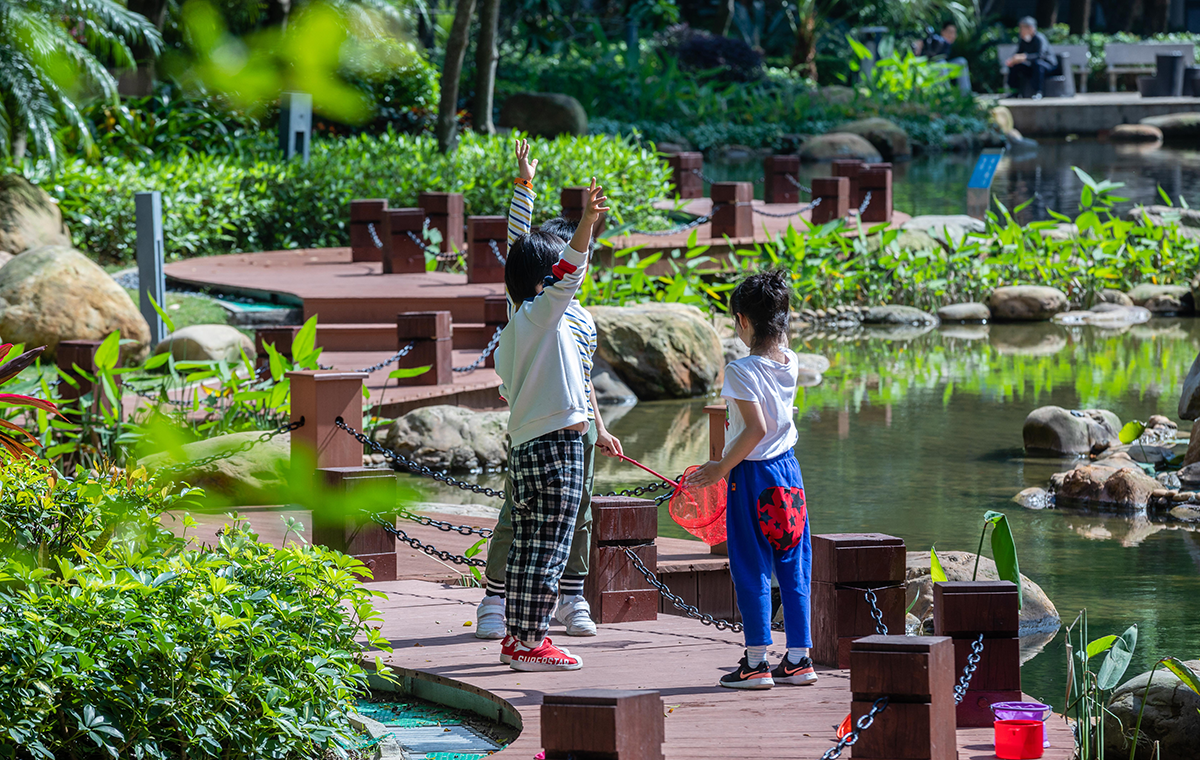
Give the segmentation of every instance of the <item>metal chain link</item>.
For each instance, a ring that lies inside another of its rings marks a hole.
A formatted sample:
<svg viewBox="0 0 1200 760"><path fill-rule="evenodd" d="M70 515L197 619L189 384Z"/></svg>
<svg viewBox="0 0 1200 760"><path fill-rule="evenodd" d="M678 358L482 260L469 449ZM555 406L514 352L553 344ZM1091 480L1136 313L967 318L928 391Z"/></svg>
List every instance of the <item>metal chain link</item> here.
<svg viewBox="0 0 1200 760"><path fill-rule="evenodd" d="M410 342L390 357L373 365L352 371L369 374L393 364L406 355L414 348L416 342ZM332 367L320 367L323 369L332 369Z"/></svg>
<svg viewBox="0 0 1200 760"><path fill-rule="evenodd" d="M180 463L157 469L154 473L156 477L165 474L171 474L201 467L214 462L230 458L237 454L242 453L259 444L264 443L278 436L298 429L305 424L305 418L301 416L299 420L281 425L272 430L265 431L260 435L226 451L198 459Z"/></svg>
<svg viewBox="0 0 1200 760"><path fill-rule="evenodd" d="M453 372L464 373L471 372L483 365L483 364L496 348L500 339L503 329L502 327L497 327L493 336L485 348L481 353L471 364L461 367L453 367Z"/></svg>
<svg viewBox="0 0 1200 760"><path fill-rule="evenodd" d="M871 191L868 191L865 196L863 201L860 205L858 212L859 217L861 217L869 206L871 201L872 195Z"/></svg>
<svg viewBox="0 0 1200 760"><path fill-rule="evenodd" d="M984 638L982 632L971 645L972 652L968 655L962 676L954 688L956 705L962 702L966 695L971 681L980 661L984 646L983 642Z"/></svg>
<svg viewBox="0 0 1200 760"><path fill-rule="evenodd" d="M628 230L625 234L633 234L658 237L672 235L689 230L711 221L716 212L728 204L717 204L710 210L709 214L698 217L695 219L667 230L652 231L633 229Z"/></svg>
<svg viewBox="0 0 1200 760"><path fill-rule="evenodd" d="M754 213L764 216L778 218L785 218L798 215L815 208L820 205L822 198L818 197L808 204L792 212L780 213L767 212L757 207L754 208Z"/></svg>
<svg viewBox="0 0 1200 760"><path fill-rule="evenodd" d="M506 257L501 254L497 241L494 239L489 239L488 242L493 254L501 266L506 266Z"/></svg>
<svg viewBox="0 0 1200 760"><path fill-rule="evenodd" d="M702 170L698 169L690 169L691 173L701 178L705 182L709 183L710 185L718 182L718 180L715 180L708 176L704 174Z"/></svg>
<svg viewBox="0 0 1200 760"><path fill-rule="evenodd" d="M401 514L402 518L423 525L436 528L444 532L456 532L462 535L478 535L484 538L491 538L495 532L491 529L459 525L455 525L451 523L434 519L421 515Z"/></svg>
<svg viewBox="0 0 1200 760"><path fill-rule="evenodd" d="M405 232L410 238L424 253L436 256L440 254L440 249L432 245L427 244L412 231L407 229Z"/></svg>
<svg viewBox="0 0 1200 760"><path fill-rule="evenodd" d="M871 609L870 612L872 618L875 622L876 634L881 635L888 635L888 627L883 621L883 614L878 605L878 600L874 588L869 588L865 590L865 597Z"/></svg>
<svg viewBox="0 0 1200 760"><path fill-rule="evenodd" d="M137 396L158 403L165 403L177 406L191 406L193 402L189 401L171 399L164 390L157 393L149 392L126 385L125 388Z"/></svg>
<svg viewBox="0 0 1200 760"><path fill-rule="evenodd" d="M646 494L652 493L663 488L673 487L667 481L661 481L643 486L600 494L594 494L594 496L611 497L640 497ZM673 493L669 493L665 495L669 498Z"/></svg>
<svg viewBox="0 0 1200 760"><path fill-rule="evenodd" d="M838 760L845 748L856 744L861 733L871 727L876 717L885 710L889 703L887 695L876 699L869 711L855 722L855 727L845 736L838 740L836 745L825 752L820 760Z"/></svg>
<svg viewBox="0 0 1200 760"><path fill-rule="evenodd" d="M344 419L340 416L335 419L335 426L346 432L361 443L392 462L394 469L398 466L403 468L414 474L431 478L452 486L475 493L501 499L505 499L505 492L476 484L458 480L449 476L435 471L428 467L397 453L377 442L345 423Z"/></svg>
<svg viewBox="0 0 1200 760"><path fill-rule="evenodd" d="M368 222L368 230L376 248L381 249L383 248L383 244L377 233L373 222Z"/></svg>
<svg viewBox="0 0 1200 760"><path fill-rule="evenodd" d="M404 531L397 528L379 515L371 515L371 519L400 541L415 549L447 562L474 567L486 567L486 561L454 554L423 543L419 540L410 536Z"/></svg>
<svg viewBox="0 0 1200 760"><path fill-rule="evenodd" d="M796 178L789 174L785 174L786 179L798 189L805 193L812 194L811 188L800 183Z"/></svg>

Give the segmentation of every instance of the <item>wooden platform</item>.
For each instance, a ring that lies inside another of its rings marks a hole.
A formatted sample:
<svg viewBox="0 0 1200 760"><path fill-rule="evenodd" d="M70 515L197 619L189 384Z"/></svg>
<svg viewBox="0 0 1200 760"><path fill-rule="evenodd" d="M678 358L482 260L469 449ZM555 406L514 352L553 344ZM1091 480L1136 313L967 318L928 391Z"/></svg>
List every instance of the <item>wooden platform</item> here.
<svg viewBox="0 0 1200 760"><path fill-rule="evenodd" d="M1184 97L1159 97L1143 98L1137 92L1103 93L1081 93L1071 98L1046 98L1039 100L1007 98L998 102L1012 111L1015 128L1027 137L1066 135L1071 134L1094 134L1110 130L1120 124L1136 124L1143 118L1174 113L1200 111L1200 98Z"/></svg>

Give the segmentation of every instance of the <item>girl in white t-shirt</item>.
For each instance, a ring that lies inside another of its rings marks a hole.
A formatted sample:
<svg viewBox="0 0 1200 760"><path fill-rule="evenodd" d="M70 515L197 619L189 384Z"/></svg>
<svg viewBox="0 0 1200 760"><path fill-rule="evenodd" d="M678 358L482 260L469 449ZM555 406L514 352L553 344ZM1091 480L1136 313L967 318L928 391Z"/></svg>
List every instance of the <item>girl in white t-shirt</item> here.
<svg viewBox="0 0 1200 760"><path fill-rule="evenodd" d="M811 645L809 603L811 572L811 545L801 472L793 450L798 438L791 414L798 381L798 359L786 344L792 291L787 273L776 271L750 276L734 289L730 303L738 337L750 348L751 354L726 366L722 396L728 400L729 416L727 442L721 460L708 462L688 476L687 485L701 487L728 478L727 533L731 572L744 627L746 653L736 670L720 678L720 686L745 689L767 689L776 683L811 684L818 679L807 651ZM773 671L766 660L766 649L771 643L771 577L774 570L782 597L788 653Z"/></svg>

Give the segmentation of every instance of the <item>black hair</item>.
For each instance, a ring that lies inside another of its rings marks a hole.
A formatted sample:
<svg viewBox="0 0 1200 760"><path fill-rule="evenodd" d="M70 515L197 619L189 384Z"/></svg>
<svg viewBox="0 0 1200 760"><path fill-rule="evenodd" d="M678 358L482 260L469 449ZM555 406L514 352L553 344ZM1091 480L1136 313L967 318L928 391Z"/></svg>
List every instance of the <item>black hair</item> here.
<svg viewBox="0 0 1200 760"><path fill-rule="evenodd" d="M789 274L780 268L750 276L737 285L730 296L730 313L735 316L741 314L747 318L754 331L754 345L750 348L758 349L787 335L792 293Z"/></svg>
<svg viewBox="0 0 1200 760"><path fill-rule="evenodd" d="M509 248L505 266L505 285L513 304L518 305L537 294L537 285L552 274L552 267L559 259L566 243L561 237L548 232L539 230L518 237Z"/></svg>
<svg viewBox="0 0 1200 760"><path fill-rule="evenodd" d="M951 19L946 20L941 24L940 29L942 31L949 27L955 27L957 30L957 25L955 21Z"/></svg>
<svg viewBox="0 0 1200 760"><path fill-rule="evenodd" d="M581 220L568 218L558 216L547 220L541 224L540 230L557 236L561 238L565 241L570 241L573 237L579 225ZM594 251L595 242L594 237L589 237L588 251L589 257Z"/></svg>

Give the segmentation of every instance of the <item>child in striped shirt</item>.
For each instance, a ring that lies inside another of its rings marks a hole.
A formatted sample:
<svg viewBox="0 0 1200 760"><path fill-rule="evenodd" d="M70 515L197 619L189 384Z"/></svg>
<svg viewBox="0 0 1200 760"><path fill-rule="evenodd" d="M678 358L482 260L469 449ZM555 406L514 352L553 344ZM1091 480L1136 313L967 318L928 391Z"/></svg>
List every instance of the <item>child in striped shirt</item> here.
<svg viewBox="0 0 1200 760"><path fill-rule="evenodd" d="M569 636L594 636L597 628L590 615L590 607L582 595L590 557L590 540L592 524L591 503L595 450L598 446L608 457L622 452L620 442L608 432L598 412L595 391L590 381L597 344L597 331L591 315L576 299L568 307L564 317L574 336L583 370L583 377L588 393L588 431L584 436L584 489L576 520L567 566L559 584L560 599L555 612L555 619L564 624ZM507 559L513 538L511 519L511 486L506 488L506 496L496 528L489 543L486 570L486 596L477 609L476 635L481 638L500 639L506 634L505 601L505 578ZM518 173L508 219L508 243L510 248L518 237L529 233L532 227L533 202L537 197L531 186L539 161L529 159L529 146L527 140L519 140L516 146ZM539 229L569 241L579 222L557 217L546 221ZM594 247L593 240L588 249L589 259Z"/></svg>

